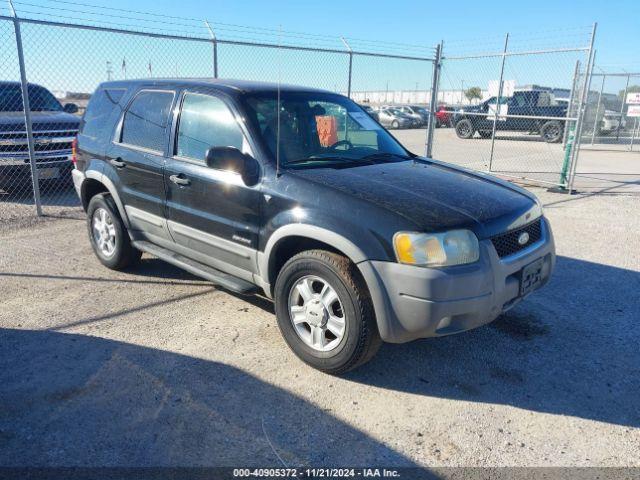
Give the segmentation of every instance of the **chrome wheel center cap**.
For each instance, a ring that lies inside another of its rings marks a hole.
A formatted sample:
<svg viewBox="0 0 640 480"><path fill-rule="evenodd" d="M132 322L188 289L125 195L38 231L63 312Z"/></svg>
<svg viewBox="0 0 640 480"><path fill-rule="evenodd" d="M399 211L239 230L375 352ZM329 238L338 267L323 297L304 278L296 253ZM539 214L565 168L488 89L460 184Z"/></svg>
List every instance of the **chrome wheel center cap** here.
<svg viewBox="0 0 640 480"><path fill-rule="evenodd" d="M305 307L305 312L308 323L316 327L321 327L325 326L328 318L328 313L319 299L310 300Z"/></svg>

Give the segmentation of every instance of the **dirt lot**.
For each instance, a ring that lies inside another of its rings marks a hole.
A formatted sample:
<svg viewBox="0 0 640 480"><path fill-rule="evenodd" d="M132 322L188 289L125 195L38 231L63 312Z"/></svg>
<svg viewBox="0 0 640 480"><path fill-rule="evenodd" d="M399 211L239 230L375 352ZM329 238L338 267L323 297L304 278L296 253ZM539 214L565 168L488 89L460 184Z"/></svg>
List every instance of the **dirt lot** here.
<svg viewBox="0 0 640 480"><path fill-rule="evenodd" d="M596 191L608 193L616 193L627 192L640 193L640 147L636 146L634 151L629 151L629 145L596 144L592 146L586 138L582 146L576 171L575 188L581 191ZM519 132L498 132L494 144L494 153L491 170L509 178L524 178L547 182L559 182L565 153L561 144L549 144L541 141L538 135ZM458 139L453 128L441 128L435 130L433 157L437 159L484 171L489 171L491 152L491 139L483 139L477 136L469 140ZM424 154L426 134L424 130L397 130L392 132L407 148L420 155Z"/></svg>
<svg viewBox="0 0 640 480"><path fill-rule="evenodd" d="M339 465L536 465L640 465L640 310L638 293L640 286L640 195L563 196L538 190L555 231L559 261L552 282L493 324L465 334L402 345L385 345L372 363L339 379L322 374L300 363L281 340L270 303L257 298L240 298L149 257L134 271L118 273L103 268L91 253L82 217L23 222L3 222L0 232L0 465L149 465Z"/></svg>

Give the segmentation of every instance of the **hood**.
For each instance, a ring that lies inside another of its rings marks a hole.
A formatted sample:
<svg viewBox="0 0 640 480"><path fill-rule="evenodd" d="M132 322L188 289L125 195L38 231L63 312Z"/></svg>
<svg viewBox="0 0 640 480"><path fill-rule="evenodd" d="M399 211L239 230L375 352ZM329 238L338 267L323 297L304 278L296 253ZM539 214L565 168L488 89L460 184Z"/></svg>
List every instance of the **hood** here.
<svg viewBox="0 0 640 480"><path fill-rule="evenodd" d="M465 106L455 110L454 109L455 113L468 112L484 112L484 110L486 106L482 103L481 103L477 105L473 105Z"/></svg>
<svg viewBox="0 0 640 480"><path fill-rule="evenodd" d="M469 228L481 239L503 232L518 222L523 222L536 206L535 197L524 190L494 177L464 170L437 162L419 160L344 168L301 169L292 171L293 175L362 200L391 212L407 221L407 227L427 232L441 231L458 228Z"/></svg>
<svg viewBox="0 0 640 480"><path fill-rule="evenodd" d="M34 131L45 129L50 129L53 127L56 129L78 129L80 122L80 117L62 111L58 112L51 111L41 112L31 112L31 118ZM24 112L0 112L0 130L9 130L18 127L24 129Z"/></svg>

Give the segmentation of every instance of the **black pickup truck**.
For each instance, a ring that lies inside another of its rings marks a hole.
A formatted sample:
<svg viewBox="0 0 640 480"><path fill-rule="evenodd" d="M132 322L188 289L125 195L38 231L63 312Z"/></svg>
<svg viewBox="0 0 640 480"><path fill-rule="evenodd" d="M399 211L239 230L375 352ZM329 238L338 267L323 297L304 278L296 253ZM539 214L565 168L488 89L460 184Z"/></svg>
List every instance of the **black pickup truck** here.
<svg viewBox="0 0 640 480"><path fill-rule="evenodd" d="M464 139L471 139L477 131L482 138L490 138L492 134L495 115L497 110L496 130L521 131L539 133L542 139L549 143L560 142L563 136L567 106L558 104L550 92L538 90L531 91L516 91L512 97L500 97L500 107L496 109L496 97L492 97L478 105L462 108L454 113L454 124L457 136Z"/></svg>
<svg viewBox="0 0 640 480"><path fill-rule="evenodd" d="M80 119L76 114L78 107L74 104L67 104L63 107L50 91L39 85L29 84L28 87L36 161L40 180L66 180L70 177L72 148L72 143L78 131ZM31 174L21 86L18 82L2 81L0 85L0 189L10 192L23 193L30 189Z"/></svg>

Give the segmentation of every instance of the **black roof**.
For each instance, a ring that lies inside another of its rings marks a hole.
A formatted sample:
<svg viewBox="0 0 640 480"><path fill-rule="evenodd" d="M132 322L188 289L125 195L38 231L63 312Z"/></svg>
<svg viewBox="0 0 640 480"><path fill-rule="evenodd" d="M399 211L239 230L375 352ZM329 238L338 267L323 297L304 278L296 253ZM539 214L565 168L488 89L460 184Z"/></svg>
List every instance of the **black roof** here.
<svg viewBox="0 0 640 480"><path fill-rule="evenodd" d="M101 86L120 87L127 87L133 85L155 86L159 87L190 86L198 86L213 87L222 90L227 90L239 93L264 92L275 92L279 89L277 83L230 79L196 78L150 78L145 79L123 80L116 81L104 82ZM325 90L308 87L285 84L279 84L280 91L293 91L333 93Z"/></svg>

